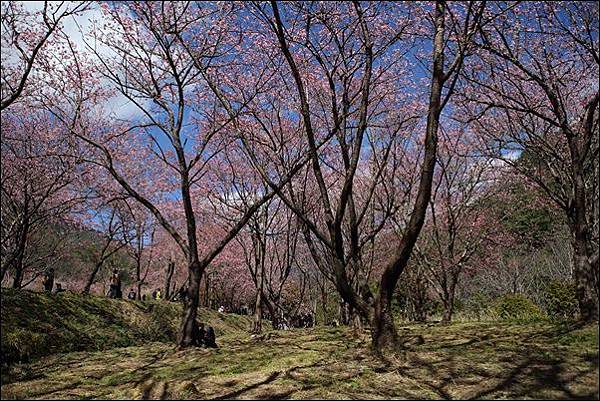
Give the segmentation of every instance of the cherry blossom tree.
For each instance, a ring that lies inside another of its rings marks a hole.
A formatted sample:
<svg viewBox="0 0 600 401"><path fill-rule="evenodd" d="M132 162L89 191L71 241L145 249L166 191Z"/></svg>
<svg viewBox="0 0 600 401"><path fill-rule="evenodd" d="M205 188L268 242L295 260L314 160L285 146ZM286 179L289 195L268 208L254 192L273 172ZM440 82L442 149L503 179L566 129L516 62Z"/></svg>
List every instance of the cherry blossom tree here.
<svg viewBox="0 0 600 401"><path fill-rule="evenodd" d="M113 200L106 203L94 207L92 214L88 219L86 226L95 230L99 235L101 242L99 247L93 255L93 268L89 274L84 287L81 293L89 294L92 286L95 282L100 271L113 256L127 245L126 235L128 235L123 220L121 219L120 202Z"/></svg>
<svg viewBox="0 0 600 401"><path fill-rule="evenodd" d="M477 152L476 141L472 133L458 130L449 130L441 134L437 162L438 166L435 176L430 204L430 215L416 249L416 261L425 267L433 287L444 307L442 323L449 323L452 318L457 285L465 269L469 268L476 253L481 252L483 247L491 245L491 240L502 221L485 207L486 199L493 195L495 185L502 172L490 159L481 157Z"/></svg>
<svg viewBox="0 0 600 401"><path fill-rule="evenodd" d="M413 210L402 239L382 273L376 299L371 299L355 290L348 275L349 266L360 263L360 225L371 202L357 205L353 189L365 140L378 147L370 132L379 132L381 126L388 139L372 158L375 169L372 185L374 189L385 178L383 173L390 160L395 141L416 116L409 108L407 113L399 105L400 93L406 94L402 87L387 88L386 71L398 79L398 55L407 51L404 46L410 23L401 19L394 24L385 24L380 20L392 5L371 5L365 10L358 2L314 5L295 4L281 11L277 2L271 2L270 9L260 4L255 5L256 13L276 39L293 80L299 118L302 122L305 138L311 157L311 174L316 183L319 220L315 221L306 210L295 201L293 193L278 192L278 196L299 216L308 229L307 241L312 235L325 249L325 263L318 259L317 265L331 267L336 286L342 298L372 323L373 346L378 349L396 344L396 337L391 310L391 301L397 281L407 263L422 226L429 201L436 157L437 133L441 111L451 96L476 26L472 23L481 17L483 6L471 2L461 10L464 18L460 23L450 17L445 3L437 2L431 16L435 33L433 40L433 68L421 175ZM318 136L330 130L336 134L336 150L343 158L338 164L323 159L316 146ZM339 190L327 180L325 170L341 170ZM345 241L343 225L350 221L349 246ZM399 115L385 108L392 98L395 110L403 111ZM323 93L323 99L308 97L312 92ZM308 70L313 74L318 70L320 79L308 78ZM392 216L394 209L385 211L383 215ZM444 58L451 53L455 56L448 61ZM317 261L318 255L313 246L313 254ZM406 15L407 11L398 11L399 15ZM396 57L386 57L388 51ZM266 174L261 175L268 182ZM448 19L449 29L445 26Z"/></svg>
<svg viewBox="0 0 600 401"><path fill-rule="evenodd" d="M219 171L228 170L235 174L230 157L223 151L234 153L241 145L237 137L229 135L228 129L232 120L215 107L214 95L217 83L211 78L209 67L198 62L220 65L233 63L230 59L239 38L235 29L235 4L172 3L166 4L134 2L104 6L106 25L92 32L86 47L92 58L70 46L74 55L69 76L76 90L64 96L65 101L51 112L70 129L72 134L92 149L94 155L88 161L105 169L128 196L150 211L161 226L173 239L187 259L188 271L187 301L178 342L180 347L192 345L199 297L199 285L203 272L263 204L275 195L274 189L262 194L241 211L235 198L222 196L237 185L235 178L227 174L220 176ZM209 234L198 225L199 217L193 203L210 201L210 197L227 201L231 224L221 226L221 236L200 254L198 233ZM110 124L103 115L99 100L104 91L108 97L112 92L120 94L139 109L140 117ZM293 158L291 169L278 175L278 187L283 186L309 159L301 153ZM253 92L245 95L252 97L261 91L264 84L262 74L257 74L250 82ZM182 47L182 38L194 47ZM101 76L95 83L89 76ZM208 180L221 177L227 181ZM153 171L149 176L140 170Z"/></svg>
<svg viewBox="0 0 600 401"><path fill-rule="evenodd" d="M1 148L2 166L1 177L2 199L1 205L2 251L2 281L8 271L13 277L12 287L21 288L26 273L38 274L50 266L60 253L64 238L59 236L48 244L50 231L58 229L69 219L69 213L87 196L85 186L89 170L84 166L80 149L69 140L67 131L59 124L43 112L36 112L24 103L2 112L2 131Z"/></svg>
<svg viewBox="0 0 600 401"><path fill-rule="evenodd" d="M154 247L154 241L156 229L156 223L153 215L137 203L125 201L123 206L120 211L120 218L122 222L124 232L123 239L127 244L126 250L133 259L135 264L135 269L136 299L141 300L142 287L145 283L156 254ZM172 266L171 273L171 277L174 272L175 263L173 259L169 259L168 266ZM169 286L165 286L165 299L169 299Z"/></svg>
<svg viewBox="0 0 600 401"><path fill-rule="evenodd" d="M564 211L571 233L571 241L574 251L574 275L582 320L598 319L598 232L593 221L597 220L598 186L598 116L599 104L598 4L592 3L537 2L513 4L495 3L488 12L502 17L480 27L478 34L477 68L464 75L469 84L464 90L465 120L481 134L483 151L507 163L540 187L553 202Z"/></svg>
<svg viewBox="0 0 600 401"><path fill-rule="evenodd" d="M1 68L1 97L0 110L6 109L27 91L30 82L30 77L35 74L35 68L48 69L47 59L53 51L52 46L53 39L64 34L62 30L64 22L70 17L80 15L90 8L91 2L86 1L76 2L56 2L44 1L42 9L37 11L29 10L23 2L11 1L2 2L1 15L1 43L2 47Z"/></svg>

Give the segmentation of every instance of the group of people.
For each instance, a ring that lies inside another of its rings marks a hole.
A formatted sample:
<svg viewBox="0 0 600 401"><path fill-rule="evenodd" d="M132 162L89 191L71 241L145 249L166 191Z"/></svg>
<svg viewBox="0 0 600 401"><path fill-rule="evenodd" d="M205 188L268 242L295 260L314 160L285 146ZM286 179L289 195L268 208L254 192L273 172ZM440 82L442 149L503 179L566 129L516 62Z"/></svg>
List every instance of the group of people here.
<svg viewBox="0 0 600 401"><path fill-rule="evenodd" d="M291 321L292 327L299 328L305 328L312 327L313 325L313 316L308 313L304 313L294 316Z"/></svg>
<svg viewBox="0 0 600 401"><path fill-rule="evenodd" d="M153 300L159 300L163 299L163 295L162 290L161 288L157 288L152 292L151 296ZM137 298L137 294L133 287L131 288L127 296L128 300L136 300ZM143 301L147 300L147 296L146 294L142 294L140 298Z"/></svg>
<svg viewBox="0 0 600 401"><path fill-rule="evenodd" d="M218 348L216 341L216 336L213 327L209 325L205 330L205 324L200 322L195 321L193 332L194 345L199 347L214 348Z"/></svg>

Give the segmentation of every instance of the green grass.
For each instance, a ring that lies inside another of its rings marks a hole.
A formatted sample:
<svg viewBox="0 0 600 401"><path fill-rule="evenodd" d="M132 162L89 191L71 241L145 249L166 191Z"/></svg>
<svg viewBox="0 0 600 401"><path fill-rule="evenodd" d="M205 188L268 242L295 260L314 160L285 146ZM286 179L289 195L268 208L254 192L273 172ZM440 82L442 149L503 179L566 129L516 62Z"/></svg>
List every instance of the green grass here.
<svg viewBox="0 0 600 401"><path fill-rule="evenodd" d="M286 398L299 399L322 398L413 399L500 399L504 398L549 399L598 398L598 332L595 326L562 325L558 326L548 323L524 324L488 323L461 323L445 326L426 324L399 327L405 341L407 345L396 353L380 357L370 352L368 335L356 337L344 328L319 328L273 332L268 340L255 341L244 331L218 338L220 349L191 349L177 352L171 344L157 343L93 352L80 352L52 355L32 363L11 365L3 375L2 393L4 398L40 399L45 398L134 398L202 399L207 398Z"/></svg>
<svg viewBox="0 0 600 401"><path fill-rule="evenodd" d="M504 322L462 322L445 326L434 324L411 324L398 327L405 346L383 356L370 352L368 332L356 337L346 328L320 328L273 331L260 342L249 335L249 321L234 316L202 311L207 321L219 326L218 349L190 349L178 352L171 343L155 342L125 347L54 354L26 363L14 363L2 369L2 398L7 399L178 399L263 399L267 398L316 399L559 399L598 399L598 330L595 325L557 324L545 321L524 323ZM27 336L16 335L25 343Z"/></svg>
<svg viewBox="0 0 600 401"><path fill-rule="evenodd" d="M30 360L42 356L64 352L98 350L144 344L150 342L174 342L176 337L182 309L180 304L163 301L138 301L114 300L99 296L64 293L58 295L2 288L1 319L2 362L7 363ZM233 334L250 328L250 319L235 315L225 315L209 310L199 309L199 319L213 326L218 336L226 333Z"/></svg>

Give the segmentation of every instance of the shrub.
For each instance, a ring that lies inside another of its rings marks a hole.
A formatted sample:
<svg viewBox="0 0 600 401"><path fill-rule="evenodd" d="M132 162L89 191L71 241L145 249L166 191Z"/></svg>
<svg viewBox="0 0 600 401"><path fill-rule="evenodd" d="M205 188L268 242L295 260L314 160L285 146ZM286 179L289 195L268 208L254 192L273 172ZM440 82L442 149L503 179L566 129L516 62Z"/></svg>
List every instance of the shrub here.
<svg viewBox="0 0 600 401"><path fill-rule="evenodd" d="M574 319L578 311L578 304L576 296L576 292L574 283L568 281L558 280L551 280L545 287L543 293L543 298L548 316L554 319Z"/></svg>
<svg viewBox="0 0 600 401"><path fill-rule="evenodd" d="M509 320L536 320L542 318L543 315L539 307L533 303L530 299L521 294L507 294L498 299L494 308L497 315L500 319Z"/></svg>

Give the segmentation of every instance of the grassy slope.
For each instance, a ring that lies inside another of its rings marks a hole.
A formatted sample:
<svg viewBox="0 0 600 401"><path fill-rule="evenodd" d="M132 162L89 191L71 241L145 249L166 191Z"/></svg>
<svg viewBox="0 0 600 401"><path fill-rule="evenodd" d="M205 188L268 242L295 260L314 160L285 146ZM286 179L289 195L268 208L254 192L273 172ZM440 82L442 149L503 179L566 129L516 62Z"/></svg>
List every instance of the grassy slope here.
<svg viewBox="0 0 600 401"><path fill-rule="evenodd" d="M158 343L99 352L81 352L50 356L31 364L13 365L3 373L2 398L110 398L114 399L239 398L364 398L399 399L544 398L553 399L598 398L598 332L595 326L557 326L547 323L524 324L472 323L459 323L450 326L428 325L409 325L400 328L406 343L405 350L394 356L377 357L369 351L367 336L353 337L345 328L320 328L270 333L261 341L252 340L247 333L222 337L219 341L222 348L216 350L196 349L177 351L170 345Z"/></svg>
<svg viewBox="0 0 600 401"><path fill-rule="evenodd" d="M55 296L49 294L2 288L1 319L1 327L2 361L13 362L62 352L81 351L90 351L144 344L150 342L171 342L175 339L181 311L181 305L164 301L134 302L123 300L111 300L104 297L65 293ZM245 332L250 326L250 320L241 316L220 314L216 312L200 309L199 320L206 322L214 327L217 335L227 334L234 335L239 332Z"/></svg>

